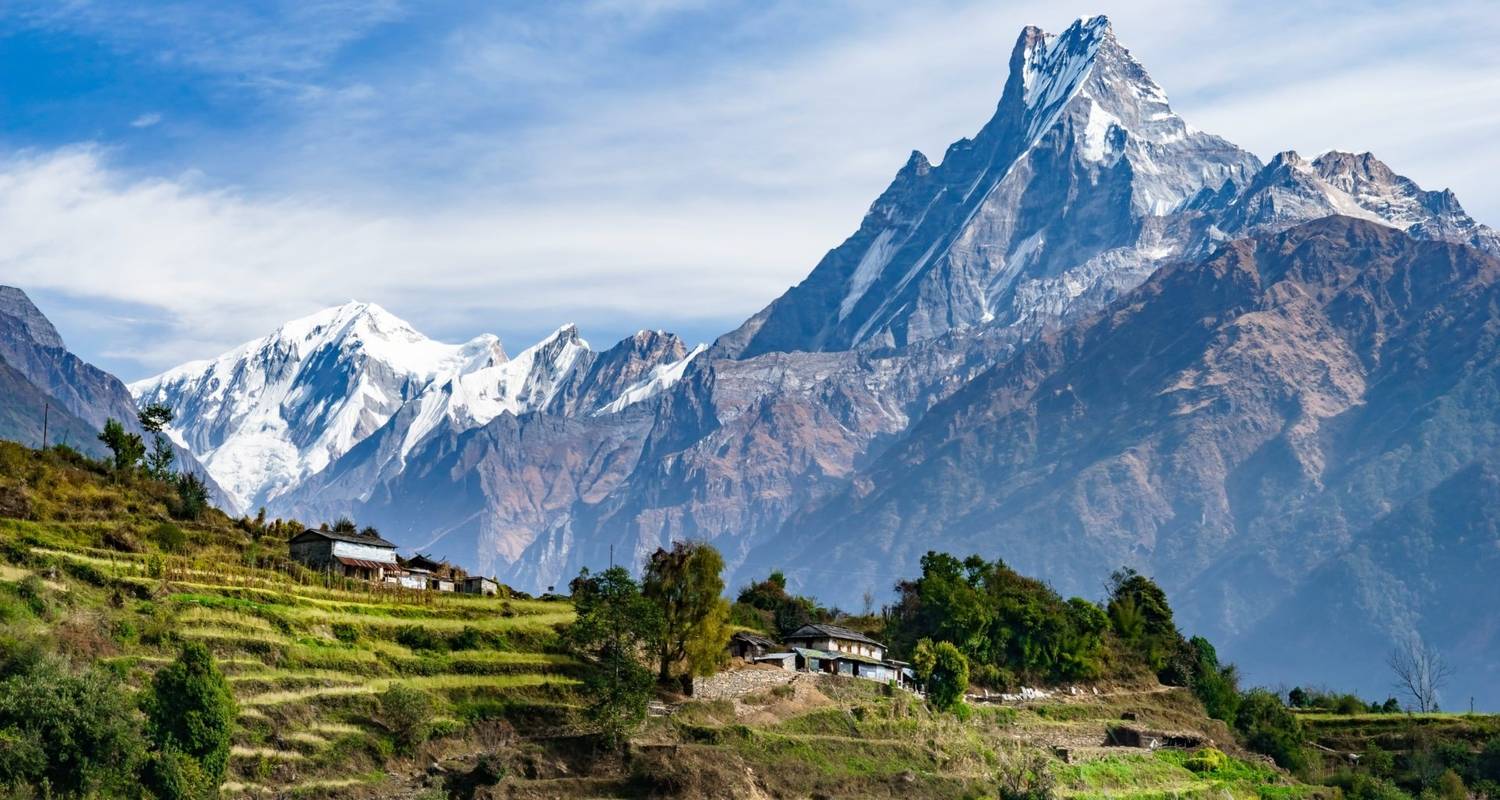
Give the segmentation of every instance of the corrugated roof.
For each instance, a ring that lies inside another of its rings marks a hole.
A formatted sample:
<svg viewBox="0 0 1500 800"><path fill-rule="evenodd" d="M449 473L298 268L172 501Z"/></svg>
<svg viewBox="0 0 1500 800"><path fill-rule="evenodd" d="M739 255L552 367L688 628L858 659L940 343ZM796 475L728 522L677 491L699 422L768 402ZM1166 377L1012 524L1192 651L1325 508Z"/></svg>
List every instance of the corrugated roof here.
<svg viewBox="0 0 1500 800"><path fill-rule="evenodd" d="M855 631L838 626L825 624L809 624L803 626L792 634L787 636L786 640L813 638L834 638L865 643L884 648L883 644Z"/></svg>
<svg viewBox="0 0 1500 800"><path fill-rule="evenodd" d="M371 560L351 558L339 556L336 560L347 566L370 569L385 569L396 566L389 562L380 562Z"/></svg>
<svg viewBox="0 0 1500 800"><path fill-rule="evenodd" d="M312 529L308 529L289 540L294 542L306 536L311 535L331 540L357 544L395 549L396 545L378 536L365 536L358 533L346 533Z"/></svg>

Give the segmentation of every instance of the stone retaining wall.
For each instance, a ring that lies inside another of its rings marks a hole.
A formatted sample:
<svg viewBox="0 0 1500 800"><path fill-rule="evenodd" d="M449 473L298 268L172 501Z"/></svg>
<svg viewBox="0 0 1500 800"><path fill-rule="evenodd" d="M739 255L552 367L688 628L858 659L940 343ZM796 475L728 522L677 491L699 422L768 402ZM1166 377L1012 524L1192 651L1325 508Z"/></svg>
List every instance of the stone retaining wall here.
<svg viewBox="0 0 1500 800"><path fill-rule="evenodd" d="M764 691L775 686L786 685L790 683L803 673L777 669L742 669L722 672L706 678L693 678L693 699L707 701L725 699L732 699Z"/></svg>

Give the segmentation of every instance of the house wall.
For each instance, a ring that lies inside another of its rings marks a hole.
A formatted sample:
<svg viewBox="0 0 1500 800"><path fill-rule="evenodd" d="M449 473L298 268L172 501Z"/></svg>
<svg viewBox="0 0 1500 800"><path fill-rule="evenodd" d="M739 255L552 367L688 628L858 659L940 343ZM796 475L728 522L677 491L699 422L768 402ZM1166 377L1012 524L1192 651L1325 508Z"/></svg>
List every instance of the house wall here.
<svg viewBox="0 0 1500 800"><path fill-rule="evenodd" d="M334 541L332 549L333 555L338 557L353 558L392 564L396 564L396 555L394 549L339 541Z"/></svg>
<svg viewBox="0 0 1500 800"><path fill-rule="evenodd" d="M809 648L833 652L841 652L857 654L879 660L884 658L884 648L863 643L839 639L827 638L823 639L812 640Z"/></svg>
<svg viewBox="0 0 1500 800"><path fill-rule="evenodd" d="M289 554L292 559L316 569L326 568L328 564L332 562L332 543L328 540L314 540L292 543L289 548Z"/></svg>

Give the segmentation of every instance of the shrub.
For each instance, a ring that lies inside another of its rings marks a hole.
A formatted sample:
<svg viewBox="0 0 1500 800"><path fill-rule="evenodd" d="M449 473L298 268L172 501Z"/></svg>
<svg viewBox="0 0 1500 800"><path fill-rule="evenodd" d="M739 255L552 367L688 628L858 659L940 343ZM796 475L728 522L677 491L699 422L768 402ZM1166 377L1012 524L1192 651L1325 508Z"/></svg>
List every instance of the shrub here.
<svg viewBox="0 0 1500 800"><path fill-rule="evenodd" d="M1246 745L1252 750L1272 757L1278 765L1290 770L1301 770L1306 764L1306 757L1303 751L1304 735L1300 721L1283 704L1278 695L1264 689L1254 689L1244 695L1237 712L1234 726L1244 735Z"/></svg>
<svg viewBox="0 0 1500 800"><path fill-rule="evenodd" d="M414 651L443 651L447 649L447 640L440 634L429 628L417 625L404 625L397 630L396 641Z"/></svg>
<svg viewBox="0 0 1500 800"><path fill-rule="evenodd" d="M157 672L141 702L147 718L147 733L159 752L180 754L195 761L204 778L216 787L223 781L228 762L232 731L238 711L228 684L206 647L199 643L185 644L176 660ZM177 776L190 785L195 778L182 772L179 764L162 762L153 767L162 777ZM162 793L166 787L152 787Z"/></svg>
<svg viewBox="0 0 1500 800"><path fill-rule="evenodd" d="M919 678L926 683L930 701L938 710L952 710L962 703L964 693L967 688L969 674L967 658L950 642L941 642L935 645L929 640L924 639L918 643L913 656L913 663Z"/></svg>
<svg viewBox="0 0 1500 800"><path fill-rule="evenodd" d="M998 778L1000 800L1050 800L1053 796L1055 780L1045 756L1038 754L1031 754L1003 763Z"/></svg>
<svg viewBox="0 0 1500 800"><path fill-rule="evenodd" d="M0 787L31 788L43 795L118 796L128 793L143 749L126 690L112 674L96 669L80 674L71 673L60 661L31 652L18 663L14 658L0 666L7 677L0 681Z"/></svg>
<svg viewBox="0 0 1500 800"><path fill-rule="evenodd" d="M334 623L332 626L332 631L336 639L342 643L351 645L357 642L360 637L360 632L358 627L352 624L346 623Z"/></svg>
<svg viewBox="0 0 1500 800"><path fill-rule="evenodd" d="M427 693L404 684L395 684L378 696L379 711L378 722L390 732L398 747L409 752L427 739L431 732L434 713L432 698Z"/></svg>
<svg viewBox="0 0 1500 800"><path fill-rule="evenodd" d="M151 531L151 538L163 552L174 554L180 554L186 551L187 537L181 528L175 524L168 522L162 522Z"/></svg>
<svg viewBox="0 0 1500 800"><path fill-rule="evenodd" d="M1228 758L1224 753L1216 748L1208 747L1200 750L1194 754L1183 763L1185 767L1194 772L1213 772L1222 769L1229 763Z"/></svg>
<svg viewBox="0 0 1500 800"><path fill-rule="evenodd" d="M159 800L206 800L218 797L218 784L194 758L169 747L152 755L143 773L143 782Z"/></svg>

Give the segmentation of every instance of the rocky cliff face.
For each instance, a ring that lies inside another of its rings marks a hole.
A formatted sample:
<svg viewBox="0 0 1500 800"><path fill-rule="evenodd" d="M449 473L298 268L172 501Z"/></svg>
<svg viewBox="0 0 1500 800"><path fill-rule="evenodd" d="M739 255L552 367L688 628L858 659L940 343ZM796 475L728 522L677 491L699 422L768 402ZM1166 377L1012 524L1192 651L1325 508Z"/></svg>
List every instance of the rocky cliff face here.
<svg viewBox="0 0 1500 800"><path fill-rule="evenodd" d="M1333 217L1234 242L1204 261L1173 264L1087 324L1033 341L930 412L903 442L837 495L797 514L772 546L787 563L840 563L855 572L913 567L927 548L998 554L1020 569L1046 575L1065 592L1088 592L1111 567L1129 563L1160 577L1182 606L1187 623L1233 646L1263 626L1287 598L1322 584L1312 578L1320 568L1341 571L1355 598L1369 598L1380 612L1360 621L1379 630L1383 648L1396 636L1423 635L1422 612L1449 615L1459 609L1430 602L1436 582L1476 583L1487 559L1446 558L1441 573L1422 569L1457 533L1442 520L1407 509L1491 460L1500 444L1495 398L1500 386L1500 261L1468 246L1418 241L1395 229L1351 218ZM1339 570L1341 553L1394 566L1401 581L1387 581L1378 570ZM1469 524L1474 555L1500 546L1492 531ZM1255 665L1272 665L1284 650L1268 639ZM1383 650L1358 654L1378 665Z"/></svg>
<svg viewBox="0 0 1500 800"><path fill-rule="evenodd" d="M0 285L0 361L9 370L3 381L8 391L0 392L0 413L11 420L0 427L0 436L35 446L39 444L44 412L48 418L48 443L63 443L92 455L104 455L104 449L96 436L109 418L118 419L129 430L141 434L137 408L126 386L116 377L87 363L69 351L56 329L21 289ZM216 503L232 511L238 507L189 449L174 442L179 468L192 471L204 478Z"/></svg>

